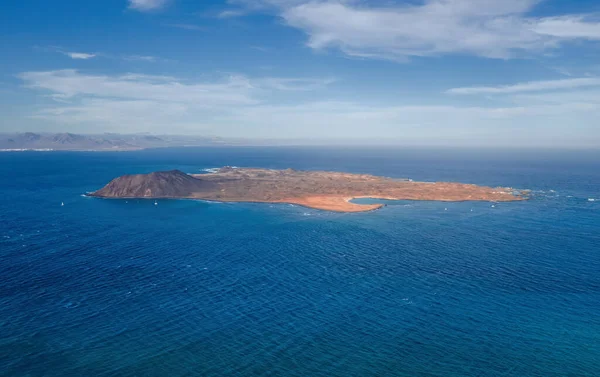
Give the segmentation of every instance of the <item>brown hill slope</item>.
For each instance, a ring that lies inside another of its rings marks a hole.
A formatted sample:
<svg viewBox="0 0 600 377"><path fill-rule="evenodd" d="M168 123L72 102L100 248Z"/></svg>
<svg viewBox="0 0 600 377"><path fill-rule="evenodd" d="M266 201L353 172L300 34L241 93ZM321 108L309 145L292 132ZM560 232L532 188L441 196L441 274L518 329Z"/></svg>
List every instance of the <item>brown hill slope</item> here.
<svg viewBox="0 0 600 377"><path fill-rule="evenodd" d="M181 198L188 197L196 193L208 192L216 189L215 182L207 181L193 177L178 170L168 171L155 172L148 174L126 175L114 179L101 189L91 194L93 196L112 198Z"/></svg>

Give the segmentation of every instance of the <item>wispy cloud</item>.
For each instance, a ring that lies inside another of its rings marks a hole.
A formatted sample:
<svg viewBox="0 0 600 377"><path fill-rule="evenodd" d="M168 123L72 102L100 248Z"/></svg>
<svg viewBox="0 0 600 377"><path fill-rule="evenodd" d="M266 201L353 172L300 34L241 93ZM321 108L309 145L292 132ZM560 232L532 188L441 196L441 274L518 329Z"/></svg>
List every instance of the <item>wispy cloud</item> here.
<svg viewBox="0 0 600 377"><path fill-rule="evenodd" d="M164 61L168 61L170 60L158 57L149 55L138 55L134 54L128 55L120 55L108 53L100 52L88 53L80 52L76 52L70 51L64 48L55 46L50 46L46 47L35 47L41 50L54 52L62 54L76 60L87 60L95 58L113 59L129 61L155 62Z"/></svg>
<svg viewBox="0 0 600 377"><path fill-rule="evenodd" d="M129 8L132 9L143 12L152 11L160 9L167 5L170 0L128 0L129 4Z"/></svg>
<svg viewBox="0 0 600 377"><path fill-rule="evenodd" d="M91 59L97 56L97 54L84 53L76 52L65 52L63 53L73 59L75 59L86 60Z"/></svg>
<svg viewBox="0 0 600 377"><path fill-rule="evenodd" d="M318 89L337 81L333 78L318 79L312 78L264 78L262 79L258 79L254 81L259 87L284 91L309 91Z"/></svg>
<svg viewBox="0 0 600 377"><path fill-rule="evenodd" d="M591 87L600 86L600 78L592 77L587 77L585 78L562 79L556 80L536 81L521 83L511 85L495 86L462 87L449 89L446 93L455 94L462 94L466 95L481 94L507 94L542 91L557 90L566 90L585 87Z"/></svg>
<svg viewBox="0 0 600 377"><path fill-rule="evenodd" d="M124 60L133 61L156 62L160 59L154 56L134 55L127 55L123 57Z"/></svg>
<svg viewBox="0 0 600 377"><path fill-rule="evenodd" d="M34 48L42 51L59 53L66 56L72 58L70 59L86 60L98 57L102 54L97 53L77 52L73 51L69 51L69 50L59 46L34 46Z"/></svg>
<svg viewBox="0 0 600 377"><path fill-rule="evenodd" d="M23 72L19 76L26 87L37 90L54 100L54 105L46 105L33 117L73 124L93 124L104 129L110 129L127 123L132 129L156 126L158 130L168 124L183 133L203 122L213 122L219 114L225 114L237 109L259 106L278 92L315 90L334 81L330 79L261 77L251 78L240 75L229 75L218 80L201 82L189 82L175 77L138 74L108 75L85 74L75 70L60 70L56 71Z"/></svg>
<svg viewBox="0 0 600 377"><path fill-rule="evenodd" d="M438 56L452 54L472 55L486 58L507 59L541 54L560 47L566 43L578 40L600 40L600 21L589 15L563 15L556 17L535 17L530 15L536 6L545 0L427 0L400 4L392 2L374 3L350 0L331 1L327 0L238 0L233 3L245 5L248 9L278 13L289 26L303 31L309 37L307 45L314 49L335 48L350 56L368 59L383 59L404 62L415 56Z"/></svg>
<svg viewBox="0 0 600 377"><path fill-rule="evenodd" d="M600 22L586 15L577 15L573 16L550 17L538 20L534 27L535 31L540 34L549 35L554 37L572 39L576 38L581 39L600 40Z"/></svg>
<svg viewBox="0 0 600 377"><path fill-rule="evenodd" d="M282 14L288 24L303 30L310 36L309 46L316 49L331 47L337 47L347 54L363 57L376 57L396 60L400 57L413 56L428 56L455 53L471 54L491 58L509 58L519 51L543 49L544 45L551 42L529 30L519 16L534 4L536 0L477 1L455 0L448 1L434 0L421 5L384 8L367 8L338 3L329 3L323 2L309 3L287 9Z"/></svg>
<svg viewBox="0 0 600 377"><path fill-rule="evenodd" d="M245 15L248 13L244 10L240 9L231 9L229 10L224 10L217 14L217 18L221 18L222 19L240 17Z"/></svg>
<svg viewBox="0 0 600 377"><path fill-rule="evenodd" d="M25 72L19 75L28 87L46 90L52 93L61 95L65 98L88 97L98 98L148 100L185 103L193 103L203 106L209 106L241 104L250 104L258 102L249 96L249 91L253 88L247 78L232 75L222 82L188 84L176 79L166 76L136 75L124 75L116 76L83 74L75 70L59 70L57 71Z"/></svg>
<svg viewBox="0 0 600 377"><path fill-rule="evenodd" d="M175 77L137 74L129 74L112 76L108 75L94 75L81 73L75 70L69 69L53 71L25 72L19 75L27 87L46 90L63 98L74 98L78 96L84 96L145 100L156 100L186 103L195 103L202 106L225 105L245 105L258 103L261 95L268 91L301 91L314 90L334 82L332 78L289 78L267 77L249 78L242 75L230 75L217 82L189 83Z"/></svg>

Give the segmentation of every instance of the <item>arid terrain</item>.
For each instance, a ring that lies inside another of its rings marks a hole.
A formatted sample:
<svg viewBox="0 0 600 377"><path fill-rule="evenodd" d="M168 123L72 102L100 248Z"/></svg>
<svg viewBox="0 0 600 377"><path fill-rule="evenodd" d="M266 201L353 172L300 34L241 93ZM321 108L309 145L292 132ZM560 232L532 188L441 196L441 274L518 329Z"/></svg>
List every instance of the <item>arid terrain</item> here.
<svg viewBox="0 0 600 377"><path fill-rule="evenodd" d="M414 182L408 179L398 179L361 174L318 171L277 170L253 168L238 168L224 167L214 173L191 175L176 170L118 177L99 190L88 195L107 198L183 198L235 202L259 202L296 204L317 209L340 212L361 212L381 208L383 204L373 204L363 205L350 202L353 198L374 198L398 200L473 201L514 201L527 199L523 194L510 188L494 188L469 184L441 182Z"/></svg>

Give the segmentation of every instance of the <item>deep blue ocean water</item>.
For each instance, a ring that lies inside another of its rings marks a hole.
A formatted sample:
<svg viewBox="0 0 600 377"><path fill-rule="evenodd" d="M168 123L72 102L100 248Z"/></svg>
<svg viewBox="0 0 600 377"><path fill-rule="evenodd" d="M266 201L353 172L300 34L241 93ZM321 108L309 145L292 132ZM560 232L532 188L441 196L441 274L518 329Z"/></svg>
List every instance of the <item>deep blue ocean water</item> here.
<svg viewBox="0 0 600 377"><path fill-rule="evenodd" d="M189 148L107 153L30 152L0 153L0 376L558 376L600 376L600 151L443 150L374 148ZM177 168L190 173L225 165L256 167L336 170L435 181L456 181L534 190L530 201L497 204L483 203L394 202L379 211L355 214L330 213L289 205L223 203L183 200L110 200L82 197L119 175Z"/></svg>

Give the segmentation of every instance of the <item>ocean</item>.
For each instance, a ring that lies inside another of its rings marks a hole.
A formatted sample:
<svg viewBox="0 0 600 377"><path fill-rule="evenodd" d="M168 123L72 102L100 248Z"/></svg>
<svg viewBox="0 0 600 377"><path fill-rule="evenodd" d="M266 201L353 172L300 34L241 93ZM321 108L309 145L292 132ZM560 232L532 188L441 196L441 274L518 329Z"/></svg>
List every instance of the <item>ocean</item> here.
<svg viewBox="0 0 600 377"><path fill-rule="evenodd" d="M600 151L382 148L215 147L148 150L131 152L0 152L0 376L600 376ZM174 169L195 173L222 166L334 170L428 181L454 181L531 190L531 200L496 204L477 202L448 203L396 201L377 211L349 214L325 212L286 204L227 203L186 200L124 200L110 200L84 197L118 175Z"/></svg>

